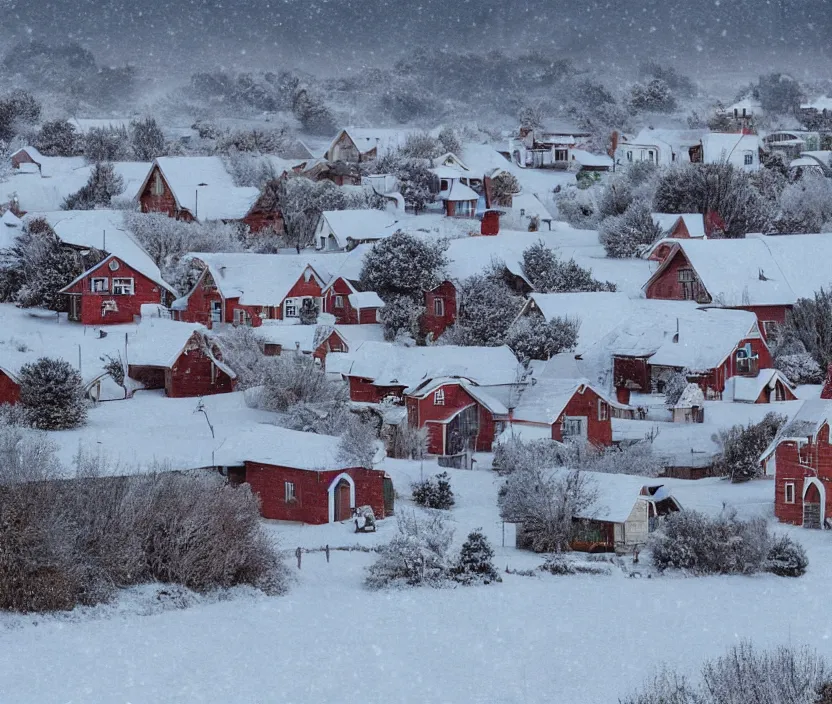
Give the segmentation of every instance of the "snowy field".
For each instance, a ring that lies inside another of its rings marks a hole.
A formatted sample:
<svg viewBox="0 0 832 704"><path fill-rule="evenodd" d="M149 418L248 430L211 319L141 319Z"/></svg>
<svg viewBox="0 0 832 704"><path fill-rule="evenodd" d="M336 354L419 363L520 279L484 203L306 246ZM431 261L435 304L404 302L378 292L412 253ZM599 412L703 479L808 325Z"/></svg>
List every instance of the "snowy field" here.
<svg viewBox="0 0 832 704"><path fill-rule="evenodd" d="M832 572L832 542L825 533L789 529L804 542L811 560L807 575L795 580L772 576L687 578L678 577L630 578L617 569L611 576L524 577L504 574L502 584L457 589L368 592L362 586L364 568L374 559L371 553L334 551L328 565L322 552L304 553L301 571L289 557L295 581L288 596L271 598L247 591L193 600L187 608L177 608L175 598L165 606L150 588L130 591L117 603L62 616L0 616L0 699L3 703L146 702L282 702L302 704L356 701L368 702L541 703L607 704L634 687L662 662L692 673L704 657L718 654L740 639L751 638L762 647L782 643L807 644L832 657L832 629L820 615ZM483 455L478 471L450 470L458 503L450 513L458 545L470 529L482 526L497 548L497 567L528 568L540 562L539 557L502 546L502 527L496 512L497 480ZM772 481L736 486L720 480L669 481L684 507L716 512L726 503L737 506L742 514L772 516ZM289 554L297 547L369 545L384 541L396 530L394 518L382 522L378 534L354 534L350 525L304 526L268 523L267 528ZM387 460L398 494L406 494L411 480L439 470L435 464ZM398 498L397 510L407 510L409 501Z"/></svg>

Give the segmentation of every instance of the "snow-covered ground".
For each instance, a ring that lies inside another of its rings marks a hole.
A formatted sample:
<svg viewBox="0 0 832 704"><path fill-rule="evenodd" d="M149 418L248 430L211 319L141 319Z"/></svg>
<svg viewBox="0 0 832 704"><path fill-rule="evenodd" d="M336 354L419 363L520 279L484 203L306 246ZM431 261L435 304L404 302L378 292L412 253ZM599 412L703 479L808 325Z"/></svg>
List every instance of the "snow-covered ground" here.
<svg viewBox="0 0 832 704"><path fill-rule="evenodd" d="M241 590L224 599L196 599L188 608L137 606L135 590L124 596L120 604L95 608L74 616L0 617L0 700L21 704L61 702L290 702L300 704L328 702L442 702L607 704L634 687L661 662L692 673L704 657L717 654L741 638L752 638L762 647L781 643L808 644L832 656L832 628L819 616L832 571L832 541L825 533L788 529L803 541L810 555L809 573L797 580L772 576L630 579L618 570L610 576L528 577L504 574L502 584L481 587L370 592L362 588L363 573L373 554L333 551L328 565L322 552L305 553L300 572L290 560L296 579L288 596L271 598ZM496 546L498 567L526 568L540 562L539 557L502 546L502 527L495 505L499 482L483 456L477 471L450 470L458 503L450 513L458 544L470 529L482 526ZM711 479L694 482L668 480L684 507L719 512L724 502L738 507L743 514L772 516L772 482L764 480L741 486ZM394 518L381 522L378 534L354 534L350 525L302 526L268 523L267 528L290 554L296 547L370 545L386 540L396 529ZM399 495L397 510L407 510L410 480L439 470L434 463L386 461Z"/></svg>

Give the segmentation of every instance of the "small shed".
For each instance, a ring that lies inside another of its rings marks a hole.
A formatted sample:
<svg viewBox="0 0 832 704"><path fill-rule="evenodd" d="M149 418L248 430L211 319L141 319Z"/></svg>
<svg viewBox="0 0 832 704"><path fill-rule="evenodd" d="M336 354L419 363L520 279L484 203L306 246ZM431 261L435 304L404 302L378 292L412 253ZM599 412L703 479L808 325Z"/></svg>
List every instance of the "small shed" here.
<svg viewBox="0 0 832 704"><path fill-rule="evenodd" d="M672 412L672 419L674 423L704 423L704 394L698 384L694 383L689 383L683 391L679 399L673 407Z"/></svg>
<svg viewBox="0 0 832 704"><path fill-rule="evenodd" d="M12 372L0 366L0 405L6 404L13 405L19 402L20 398L20 385L18 379Z"/></svg>

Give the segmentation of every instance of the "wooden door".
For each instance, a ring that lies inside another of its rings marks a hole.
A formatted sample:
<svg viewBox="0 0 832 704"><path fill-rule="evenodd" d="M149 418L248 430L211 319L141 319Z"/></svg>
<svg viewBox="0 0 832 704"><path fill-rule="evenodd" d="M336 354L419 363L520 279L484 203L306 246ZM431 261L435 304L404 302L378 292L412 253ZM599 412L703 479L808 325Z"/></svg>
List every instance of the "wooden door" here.
<svg viewBox="0 0 832 704"><path fill-rule="evenodd" d="M803 508L803 524L804 528L821 529L820 500L820 494L816 485L811 484L805 494Z"/></svg>
<svg viewBox="0 0 832 704"><path fill-rule="evenodd" d="M334 493L335 503L335 521L339 522L350 519L351 515L350 485L346 480L342 479L337 485Z"/></svg>

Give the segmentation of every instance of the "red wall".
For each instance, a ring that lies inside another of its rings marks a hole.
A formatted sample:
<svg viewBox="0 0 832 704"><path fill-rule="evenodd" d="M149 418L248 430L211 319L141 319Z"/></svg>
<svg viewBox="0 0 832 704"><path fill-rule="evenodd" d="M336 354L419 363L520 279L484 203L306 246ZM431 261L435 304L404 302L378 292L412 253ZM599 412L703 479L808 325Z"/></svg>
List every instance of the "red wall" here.
<svg viewBox="0 0 832 704"><path fill-rule="evenodd" d="M635 358L613 357L613 364L614 388L624 388L645 393L651 392L650 373L647 361L642 358Z"/></svg>
<svg viewBox="0 0 832 704"><path fill-rule="evenodd" d="M564 417L587 417L587 440L593 444L608 446L612 445L611 409L607 403L603 402L607 408L606 420L602 421L598 420L598 402L601 398L593 390L587 387L583 393L576 392L563 411L553 426L552 438L562 442L561 425Z"/></svg>
<svg viewBox="0 0 832 704"><path fill-rule="evenodd" d="M269 229L276 233L282 233L284 230L284 223L282 215L279 211L270 211L261 209L256 206L243 218L242 222L248 226L251 232L258 232Z"/></svg>
<svg viewBox="0 0 832 704"><path fill-rule="evenodd" d="M409 422L419 428L428 425L428 453L439 455L444 454L444 426L436 422L446 420L462 409L473 403L477 405L479 412L479 430L474 449L479 452L491 452L495 434L495 422L491 412L473 399L459 384L449 383L431 391L425 398L405 397ZM441 388L445 395L444 405L434 405L434 392Z"/></svg>
<svg viewBox="0 0 832 704"><path fill-rule="evenodd" d="M373 403L380 402L384 397L392 394L398 397L402 396L405 387L401 386L391 387L382 387L374 386L371 380L365 379L359 377L349 376L350 400L354 401L369 402Z"/></svg>
<svg viewBox="0 0 832 704"><path fill-rule="evenodd" d="M681 283L678 279L678 270L685 268L691 268L690 264L682 251L678 250L660 276L646 288L646 298L651 299L674 300L685 300ZM700 290L705 297L704 302L709 302L710 298L705 288L700 283Z"/></svg>
<svg viewBox="0 0 832 704"><path fill-rule="evenodd" d="M192 214L186 210L181 210L177 207L175 199L166 181L162 178L164 186L164 194L156 196L152 194L152 189L155 178L155 174L159 171L159 167L155 166L152 171L150 176L144 189L139 197L141 211L145 213L154 212L164 213L173 218L184 220L189 222L193 220Z"/></svg>
<svg viewBox="0 0 832 704"><path fill-rule="evenodd" d="M268 519L295 521L313 524L323 524L328 522L328 489L333 480L342 473L348 474L356 484L355 506L371 505L376 518L385 518L383 486L384 475L382 471L357 468L316 472L251 462L246 462L246 480L261 500L261 514ZM294 482L296 502L285 503L285 481Z"/></svg>
<svg viewBox="0 0 832 704"><path fill-rule="evenodd" d="M457 294L455 286L450 281L445 281L434 289L425 293L425 314L421 317L420 325L422 334L426 336L431 332L435 340L449 327L455 322L457 315ZM444 299L444 316L434 316L434 301L438 298Z"/></svg>
<svg viewBox="0 0 832 704"><path fill-rule="evenodd" d="M354 292L351 286L341 277L338 277L328 289L324 301L324 311L333 315L336 317L336 323L341 325L357 323L357 313L351 306L348 299L348 295ZM335 308L335 301L336 295L342 296L343 307Z"/></svg>
<svg viewBox="0 0 832 704"><path fill-rule="evenodd" d="M163 293L166 301L170 297L169 293L158 284L152 281L128 265L122 260L116 258L120 265L116 271L110 271L109 264L112 259L108 258L90 271L71 288L66 293L70 295L81 295L81 313L80 322L86 325L96 325L134 322L134 316L140 315L141 304L163 302ZM112 295L112 282L113 278L134 278L134 295ZM109 291L105 293L95 293L91 291L91 278L109 278ZM117 302L118 311L102 314L102 302L111 299Z"/></svg>
<svg viewBox="0 0 832 704"><path fill-rule="evenodd" d="M214 363L199 346L189 344L185 351L181 354L172 367L165 372L165 385L166 395L173 398L190 397L232 392L235 386L235 380L231 379L225 372L217 368L212 382L212 368ZM214 354L219 352L215 349Z"/></svg>
<svg viewBox="0 0 832 704"><path fill-rule="evenodd" d="M36 164L36 163L25 149L22 149L11 158L12 168L19 168L21 164L26 163Z"/></svg>
<svg viewBox="0 0 832 704"><path fill-rule="evenodd" d="M15 404L19 402L20 398L20 386L8 376L0 369L0 405L5 404Z"/></svg>
<svg viewBox="0 0 832 704"><path fill-rule="evenodd" d="M816 476L826 488L827 504L824 518L832 517L832 494L832 446L829 442L829 426L825 424L818 434L816 442L805 443L799 451L797 442L791 441L780 442L776 450L775 503L775 514L780 521L802 526L803 518L803 492L804 478ZM785 483L795 483L795 501L792 505L785 502Z"/></svg>
<svg viewBox="0 0 832 704"><path fill-rule="evenodd" d="M177 312L175 317L182 322L200 323L210 328L212 324L210 311L212 301L222 301L222 297L214 284L207 269L202 275L188 297L187 308Z"/></svg>

